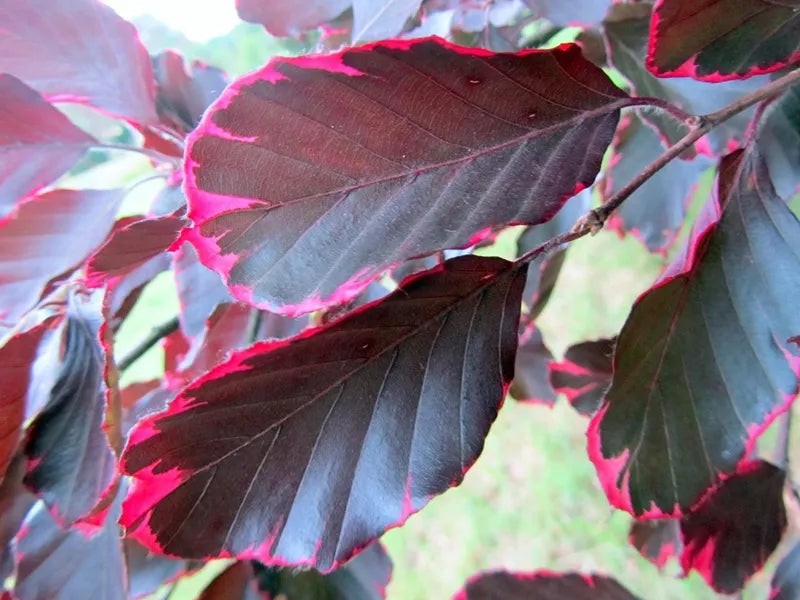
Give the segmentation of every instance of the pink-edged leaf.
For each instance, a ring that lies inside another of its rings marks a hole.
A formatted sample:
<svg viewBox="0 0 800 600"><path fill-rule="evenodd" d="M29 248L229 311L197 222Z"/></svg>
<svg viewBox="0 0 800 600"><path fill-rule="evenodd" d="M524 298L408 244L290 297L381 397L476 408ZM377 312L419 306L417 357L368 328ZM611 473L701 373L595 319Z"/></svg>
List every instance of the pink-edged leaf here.
<svg viewBox="0 0 800 600"><path fill-rule="evenodd" d="M0 7L0 72L9 73L24 81L52 101L85 103L116 116L120 116L139 123L151 123L157 121L154 104L154 78L149 57L133 26L119 17L113 10L98 0L26 0L3 3Z"/></svg>
<svg viewBox="0 0 800 600"><path fill-rule="evenodd" d="M154 551L187 557L233 556L258 559L267 564L305 564L329 572L389 528L400 524L436 495L459 483L479 454L512 376L524 270L501 259L467 256L450 260L433 270L407 280L393 294L338 321L285 341L262 343L237 353L184 390L166 412L144 420L134 431L123 458L124 470L134 477L134 487L125 503L123 522L130 533Z"/></svg>
<svg viewBox="0 0 800 600"><path fill-rule="evenodd" d="M35 91L13 76L0 73L0 96L3 102L3 109L0 113L0 218L8 214L19 200L37 191L69 170L94 142L92 138L74 125L60 112L52 106Z"/></svg>
<svg viewBox="0 0 800 600"><path fill-rule="evenodd" d="M136 303L145 286L159 274L170 268L170 254L165 252L157 255L128 273L110 280L107 284L106 299L109 309L109 324L116 329Z"/></svg>
<svg viewBox="0 0 800 600"><path fill-rule="evenodd" d="M258 600L262 597L257 591L254 575L254 566L248 561L238 561L227 568L214 579L203 591L197 600Z"/></svg>
<svg viewBox="0 0 800 600"><path fill-rule="evenodd" d="M63 355L59 375L50 393L48 404L29 426L24 451L29 460L24 482L33 492L42 497L59 522L70 525L90 514L115 481L116 459L103 428L106 407L104 377L105 356L99 340L100 319L89 304L84 306L78 297L71 301L64 330Z"/></svg>
<svg viewBox="0 0 800 600"><path fill-rule="evenodd" d="M351 6L352 0L305 0L300 3L294 3L278 2L274 0L236 0L236 8L240 18L246 21L263 25L272 34L278 36L298 36L307 30L315 28L335 18Z"/></svg>
<svg viewBox="0 0 800 600"><path fill-rule="evenodd" d="M800 62L800 0L776 2L769 0L657 0L653 14L647 63L647 68L660 77L688 77L713 82L743 78L756 74L775 71L789 64Z"/></svg>
<svg viewBox="0 0 800 600"><path fill-rule="evenodd" d="M796 543L779 564L772 579L769 600L794 600L800 596L800 543Z"/></svg>
<svg viewBox="0 0 800 600"><path fill-rule="evenodd" d="M315 570L300 570L277 567L265 567L259 563L254 564L255 577L257 578L259 591L265 592L267 598L296 598L306 600L382 600L386 598L386 589L392 576L392 562L385 550L379 542L375 542L341 567L328 574L322 574Z"/></svg>
<svg viewBox="0 0 800 600"><path fill-rule="evenodd" d="M634 514L654 517L680 514L691 507L722 475L732 473L757 436L775 416L786 409L797 391L796 360L788 357L788 338L800 331L800 316L794 299L800 296L800 224L773 189L762 158L753 151L732 153L721 160L716 200L712 200L692 237L687 255L671 266L658 284L638 298L616 344L613 380L601 410L594 415L589 434L589 452L610 502Z"/></svg>
<svg viewBox="0 0 800 600"><path fill-rule="evenodd" d="M602 20L611 4L611 0L573 0L566 2L562 0L524 0L525 4L529 7L533 15L541 18L545 18L555 24L564 26L573 25L590 25L598 23Z"/></svg>
<svg viewBox="0 0 800 600"><path fill-rule="evenodd" d="M787 524L787 519L783 501L783 490L786 472L764 461L753 461L742 465L736 473L721 483L718 489L713 490L691 513L682 519L680 528L684 545L681 563L685 573L694 568L719 593L732 594L740 590L751 576L759 571L779 543Z"/></svg>
<svg viewBox="0 0 800 600"><path fill-rule="evenodd" d="M573 46L503 55L455 46L436 38L408 41L389 41L329 55L273 60L265 69L237 80L211 108L188 141L185 184L195 228L186 231L204 263L222 274L236 298L286 315L308 312L353 298L385 269L415 256L475 244L491 227L511 223L542 223L554 215L568 197L593 181L619 118L619 109L632 101Z"/></svg>
<svg viewBox="0 0 800 600"><path fill-rule="evenodd" d="M190 337L201 335L209 318L217 306L233 299L217 273L204 266L199 260L195 247L188 243L183 243L173 255L173 274L176 284L180 307L179 318L183 332Z"/></svg>
<svg viewBox="0 0 800 600"><path fill-rule="evenodd" d="M13 574L15 562L15 550L13 546L13 541L30 509L37 500L24 486L22 482L25 471L26 460L21 454L17 454L10 463L8 470L0 486L0 579L4 581Z"/></svg>
<svg viewBox="0 0 800 600"><path fill-rule="evenodd" d="M549 363L549 381L557 393L563 393L574 408L581 414L588 415L595 413L601 404L612 377L612 358L616 339L600 339L579 343L568 348L562 361Z"/></svg>
<svg viewBox="0 0 800 600"><path fill-rule="evenodd" d="M0 481L2 479L19 443L22 427L26 414L26 403L29 387L32 382L32 368L38 352L40 342L45 334L57 324L56 317L51 317L27 331L22 332L9 339L0 349L0 422Z"/></svg>
<svg viewBox="0 0 800 600"><path fill-rule="evenodd" d="M17 538L17 575L14 590L15 597L19 600L74 600L80 598L101 598L105 600L128 600L125 568L120 527L116 524L120 513L120 494L98 525L86 525L81 528L62 529L45 508L41 504L29 518Z"/></svg>
<svg viewBox="0 0 800 600"><path fill-rule="evenodd" d="M228 78L222 70L194 60L187 69L183 57L176 52L169 50L153 58L153 66L157 83L156 94L156 109L161 120L177 131L183 133L191 131L199 122L204 111L222 92L228 83Z"/></svg>
<svg viewBox="0 0 800 600"><path fill-rule="evenodd" d="M13 323L35 304L50 279L78 265L104 240L111 228L122 197L120 190L55 190L32 198L18 206L10 215L0 221L0 323Z"/></svg>
<svg viewBox="0 0 800 600"><path fill-rule="evenodd" d="M722 108L745 94L765 85L769 80L765 77L754 77L744 81L736 80L718 83L701 82L684 78L660 79L648 71L644 64L649 39L652 5L648 3L616 3L611 8L603 24L611 62L628 80L638 95L656 97L674 104L690 114L706 114ZM716 127L696 145L697 149L705 153L719 154L730 150L729 141L735 139L740 141L754 109L750 109L735 116ZM686 126L663 111L651 110L642 113L642 117L656 128L670 144L677 142L686 132Z"/></svg>
<svg viewBox="0 0 800 600"><path fill-rule="evenodd" d="M661 569L672 556L680 556L683 549L683 544L680 533L679 519L653 519L636 521L632 523L629 535L629 542L638 550L640 554Z"/></svg>
<svg viewBox="0 0 800 600"><path fill-rule="evenodd" d="M673 160L638 188L615 213L608 225L622 233L629 232L652 252L667 253L683 223L688 203L702 172L710 166L710 160L698 155L693 161ZM657 133L644 124L634 115L629 115L624 127L619 129L613 146L614 152L606 172L607 176L600 187L602 198L606 200L617 192L665 150Z"/></svg>
<svg viewBox="0 0 800 600"><path fill-rule="evenodd" d="M758 145L765 157L777 192L782 197L788 199L800 190L800 85L795 85L769 106L768 111L758 131Z"/></svg>
<svg viewBox="0 0 800 600"><path fill-rule="evenodd" d="M548 366L553 359L552 354L545 344L540 331L531 324L521 333L515 362L514 379L510 388L511 395L518 401L542 404L552 406L556 400L556 395L549 381ZM529 268L529 272L536 268L535 265Z"/></svg>
<svg viewBox="0 0 800 600"><path fill-rule="evenodd" d="M409 19L416 15L421 5L421 0L353 0L353 25L352 40L354 45L363 42L387 39L397 36L404 28Z"/></svg>
<svg viewBox="0 0 800 600"><path fill-rule="evenodd" d="M126 538L123 542L126 569L128 580L128 599L135 599L153 594L163 585L177 578L186 573L188 566L187 561L173 559L159 555L152 554L134 539Z"/></svg>
<svg viewBox="0 0 800 600"><path fill-rule="evenodd" d="M177 239L186 222L182 216L176 215L141 219L130 222L125 221L116 227L104 244L93 253L87 264L86 283L91 287L101 287L110 277L119 277L132 271L169 248Z"/></svg>
<svg viewBox="0 0 800 600"><path fill-rule="evenodd" d="M609 600L638 600L614 579L599 575L587 575L575 573L554 573L545 571L526 573L518 573L503 571L479 573L469 579L464 589L455 595L453 600Z"/></svg>

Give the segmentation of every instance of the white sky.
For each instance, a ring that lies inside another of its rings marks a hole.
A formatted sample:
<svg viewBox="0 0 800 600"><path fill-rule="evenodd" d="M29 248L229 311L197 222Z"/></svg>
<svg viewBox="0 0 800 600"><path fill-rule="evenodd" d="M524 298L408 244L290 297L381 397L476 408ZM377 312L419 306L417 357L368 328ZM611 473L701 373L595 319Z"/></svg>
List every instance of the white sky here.
<svg viewBox="0 0 800 600"><path fill-rule="evenodd" d="M240 22L235 9L235 0L103 0L124 18L129 20L143 14L149 14L172 28L181 32L190 39L199 42L227 33Z"/></svg>

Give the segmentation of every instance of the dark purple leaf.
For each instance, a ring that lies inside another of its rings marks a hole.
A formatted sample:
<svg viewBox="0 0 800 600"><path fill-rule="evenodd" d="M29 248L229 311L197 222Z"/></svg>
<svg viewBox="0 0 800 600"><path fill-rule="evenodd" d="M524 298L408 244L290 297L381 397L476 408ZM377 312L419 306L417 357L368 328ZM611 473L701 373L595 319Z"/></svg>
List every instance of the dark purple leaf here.
<svg viewBox="0 0 800 600"><path fill-rule="evenodd" d="M770 106L758 134L758 145L765 157L777 192L783 198L788 199L800 190L800 85L796 85L788 90Z"/></svg>
<svg viewBox="0 0 800 600"><path fill-rule="evenodd" d="M157 255L128 273L122 276L114 278L107 283L107 301L110 315L109 323L115 330L134 306L145 286L159 274L170 268L170 254L166 252Z"/></svg>
<svg viewBox="0 0 800 600"><path fill-rule="evenodd" d="M187 220L177 215L140 219L130 222L123 223L121 227L116 227L104 244L93 253L88 262L86 280L89 287L101 287L109 278L123 276L165 251L176 241Z"/></svg>
<svg viewBox="0 0 800 600"><path fill-rule="evenodd" d="M112 505L98 526L85 525L80 528L62 529L41 503L26 523L23 532L17 537L17 575L14 591L17 600L70 600L96 598L107 600L127 600L125 567L120 529L116 522L120 512L120 502L118 498Z"/></svg>
<svg viewBox="0 0 800 600"><path fill-rule="evenodd" d="M684 221L687 205L703 171L711 165L706 157L698 156L691 161L673 160L651 177L631 195L614 215L608 225L621 232L629 232L640 241L652 252L666 253L674 241L678 231ZM665 150L658 135L634 115L629 115L626 124L619 130L614 143L614 153L606 170L607 176L600 187L602 198L606 200L617 192Z"/></svg>
<svg viewBox="0 0 800 600"><path fill-rule="evenodd" d="M454 596L453 600L629 600L638 600L634 596L613 579L604 576L569 573L560 574L549 572L517 573L502 571L496 571L479 574L469 579L464 589Z"/></svg>
<svg viewBox="0 0 800 600"><path fill-rule="evenodd" d="M632 522L628 540L639 552L642 556L650 561L661 569L672 556L680 556L683 546L680 534L679 519L651 519Z"/></svg>
<svg viewBox="0 0 800 600"><path fill-rule="evenodd" d="M576 45L511 55L457 47L436 38L383 42L335 54L273 60L266 68L235 82L206 114L199 128L190 136L187 150L186 187L194 228L186 231L204 263L223 275L234 297L285 314L301 314L351 299L389 267L413 257L475 244L495 226L513 223L543 223L555 214L567 198L593 181L618 119L619 109L632 101L596 67L584 59Z"/></svg>
<svg viewBox="0 0 800 600"><path fill-rule="evenodd" d="M551 406L556 402L556 395L549 381L548 366L554 358L544 343L540 331L531 325L521 334L515 362L514 379L510 388L511 395L518 401L543 404ZM529 270L535 269L537 265L533 265Z"/></svg>
<svg viewBox="0 0 800 600"><path fill-rule="evenodd" d="M796 600L800 595L800 543L796 543L788 554L782 559L777 568L772 579L771 586L771 594L768 600Z"/></svg>
<svg viewBox="0 0 800 600"><path fill-rule="evenodd" d="M122 197L120 190L55 190L35 197L19 205L13 213L0 222L0 323L14 323L35 304L49 280L82 262L105 238L111 228Z"/></svg>
<svg viewBox="0 0 800 600"><path fill-rule="evenodd" d="M661 79L652 75L644 65L649 37L652 5L648 3L627 4L617 3L612 6L604 22L604 27L611 63L629 80L638 96L650 96L660 98L692 114L707 114L723 107L747 93L764 85L768 80L762 76L743 81L732 81L712 84L684 78ZM718 154L728 150L728 142L732 139L740 140L752 113L750 110L739 114L716 127L696 145L699 150L709 154ZM677 142L687 131L682 123L660 110L643 111L642 117L657 128L663 137L671 143Z"/></svg>
<svg viewBox="0 0 800 600"><path fill-rule="evenodd" d="M4 581L13 574L15 560L14 555L13 540L19 531L25 517L37 499L22 484L26 460L21 454L17 454L10 463L8 470L0 486L0 580Z"/></svg>
<svg viewBox="0 0 800 600"><path fill-rule="evenodd" d="M99 340L100 318L90 304L76 297L71 300L64 333L64 349L59 376L50 393L48 404L29 426L24 451L29 460L25 483L33 492L42 497L59 522L70 525L90 514L115 481L116 467L115 456L103 428L105 416L104 353Z"/></svg>
<svg viewBox="0 0 800 600"><path fill-rule="evenodd" d="M400 33L409 19L417 14L422 0L353 0L353 28L352 39L353 45L364 42L387 39L394 37Z"/></svg>
<svg viewBox="0 0 800 600"><path fill-rule="evenodd" d="M655 6L651 29L651 38L646 65L654 73L662 77L682 76L713 82L744 78L754 74L771 72L800 61L800 6L797 0L778 2L768 0L658 0Z"/></svg>
<svg viewBox="0 0 800 600"><path fill-rule="evenodd" d="M0 481L2 479L19 443L22 427L26 414L26 403L29 387L32 382L32 368L38 352L40 342L45 334L57 324L56 318L52 317L30 329L17 334L9 339L0 349L0 422Z"/></svg>
<svg viewBox="0 0 800 600"><path fill-rule="evenodd" d="M205 110L222 92L228 83L227 75L219 69L193 60L188 73L182 56L176 52L169 50L153 58L153 65L157 84L156 93L156 108L160 119L178 132L185 133L195 128Z"/></svg>
<svg viewBox="0 0 800 600"><path fill-rule="evenodd" d="M738 150L722 159L717 193L701 216L685 256L674 263L655 286L638 298L616 344L613 381L601 410L594 416L589 433L589 452L611 503L636 515L661 516L678 515L692 507L723 474L731 474L765 426L788 407L797 390L796 359L788 357L787 339L800 330L800 316L794 300L800 296L800 223L775 193L762 159L751 148L751 155Z"/></svg>
<svg viewBox="0 0 800 600"><path fill-rule="evenodd" d="M761 568L779 543L787 524L786 514L783 502L784 471L764 461L744 463L735 474L722 482L719 488L713 491L688 515L681 520L681 532L685 548L680 561L685 572L694 569L717 591L725 594L732 594L740 590L749 578Z"/></svg>
<svg viewBox="0 0 800 600"><path fill-rule="evenodd" d="M501 259L464 256L408 280L393 294L332 324L281 342L266 342L237 353L184 390L163 414L146 419L133 432L123 460L125 470L136 479L122 519L129 532L153 551L192 558L223 555L257 559L267 564L313 565L325 572L335 568L387 529L401 523L434 496L459 483L479 454L512 375L524 270Z"/></svg>
<svg viewBox="0 0 800 600"><path fill-rule="evenodd" d="M132 25L122 19L110 8L98 0L26 0L0 3L0 71L14 75L41 93L51 101L85 103L117 116L127 118L139 123L151 123L156 121L154 106L154 79L149 57Z"/></svg>
<svg viewBox="0 0 800 600"><path fill-rule="evenodd" d="M146 550L141 544L127 537L123 542L128 580L128 598L135 599L152 594L157 591L160 586L184 574L187 568L187 562L153 554Z"/></svg>
<svg viewBox="0 0 800 600"><path fill-rule="evenodd" d="M11 75L0 74L0 97L3 101L3 109L0 113L0 218L8 214L19 200L33 193L68 171L94 142L92 138L76 127L60 112L45 101L39 94Z"/></svg>
<svg viewBox="0 0 800 600"><path fill-rule="evenodd" d="M579 343L568 348L562 361L549 363L549 381L556 393L563 393L574 408L581 414L591 415L597 411L611 382L612 374L612 356L614 351L615 339L601 339Z"/></svg>
<svg viewBox="0 0 800 600"><path fill-rule="evenodd" d="M289 3L272 0L236 0L236 7L240 18L246 21L263 25L270 34L277 36L298 36L307 30L315 28L333 19L350 7L352 0L304 0L298 3Z"/></svg>
<svg viewBox="0 0 800 600"><path fill-rule="evenodd" d="M299 570L276 567L265 567L258 562L254 566L259 590L267 593L267 598L280 598L310 600L381 600L386 598L386 588L391 578L392 570L392 562L379 542L372 544L347 563L333 572L324 575L315 570Z"/></svg>
<svg viewBox="0 0 800 600"><path fill-rule="evenodd" d="M198 598L198 600L259 600L259 595L256 589L254 577L253 566L247 561L238 561L226 569L209 584Z"/></svg>
<svg viewBox="0 0 800 600"><path fill-rule="evenodd" d="M572 0L568 1L560 0L524 0L525 4L529 7L533 15L541 18L545 18L555 24L560 25L590 25L598 23L602 20L611 4L611 0Z"/></svg>

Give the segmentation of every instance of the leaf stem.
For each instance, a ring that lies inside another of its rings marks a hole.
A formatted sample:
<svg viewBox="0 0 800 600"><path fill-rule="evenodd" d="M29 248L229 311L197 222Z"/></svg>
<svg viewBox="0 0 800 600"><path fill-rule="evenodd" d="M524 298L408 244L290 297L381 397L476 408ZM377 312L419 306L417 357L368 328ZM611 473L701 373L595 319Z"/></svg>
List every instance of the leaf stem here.
<svg viewBox="0 0 800 600"><path fill-rule="evenodd" d="M122 144L99 142L90 145L95 148L139 153L157 162L170 164L178 167L181 163L181 159L177 157L167 155L152 149Z"/></svg>
<svg viewBox="0 0 800 600"><path fill-rule="evenodd" d="M634 101L630 106L648 106L657 108L665 112L677 120L686 124L691 121L694 116L678 107L662 99L654 97L637 97L632 99Z"/></svg>
<svg viewBox="0 0 800 600"><path fill-rule="evenodd" d="M139 342L133 349L123 356L117 362L117 367L120 372L126 370L161 339L176 331L179 325L179 318L176 316L171 319L152 329L148 336Z"/></svg>

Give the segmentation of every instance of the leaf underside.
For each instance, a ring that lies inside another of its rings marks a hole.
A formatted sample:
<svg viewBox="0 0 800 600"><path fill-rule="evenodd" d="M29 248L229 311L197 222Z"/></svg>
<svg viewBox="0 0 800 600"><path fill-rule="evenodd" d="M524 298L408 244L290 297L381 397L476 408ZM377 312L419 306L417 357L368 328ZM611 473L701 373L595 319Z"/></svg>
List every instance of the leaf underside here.
<svg viewBox="0 0 800 600"><path fill-rule="evenodd" d="M547 572L537 573L515 573L499 571L480 574L470 579L465 587L453 600L494 600L500 598L504 600L563 600L567 598L571 600L638 600L634 596L613 579L604 576L569 573L560 574Z"/></svg>

